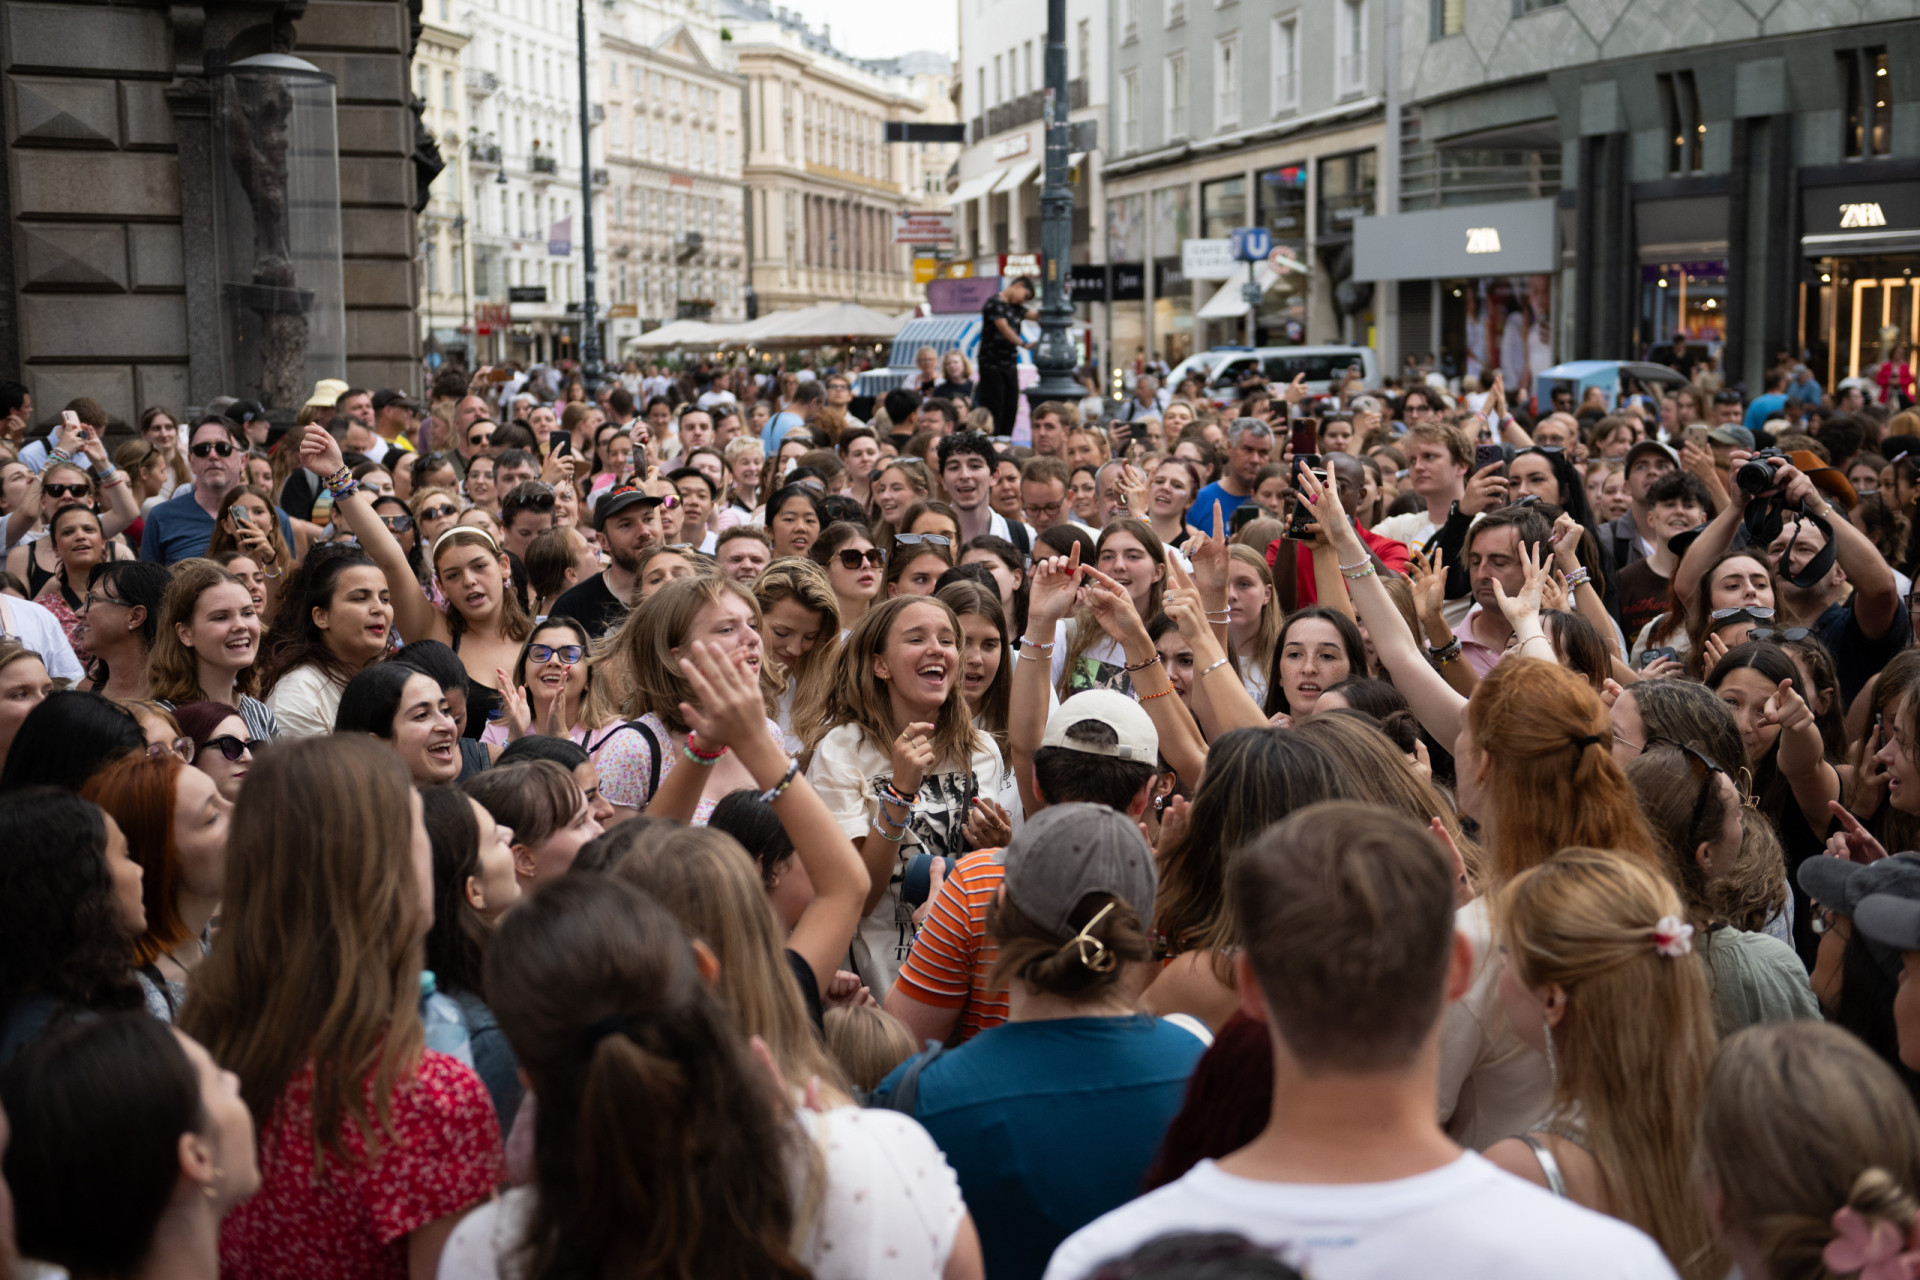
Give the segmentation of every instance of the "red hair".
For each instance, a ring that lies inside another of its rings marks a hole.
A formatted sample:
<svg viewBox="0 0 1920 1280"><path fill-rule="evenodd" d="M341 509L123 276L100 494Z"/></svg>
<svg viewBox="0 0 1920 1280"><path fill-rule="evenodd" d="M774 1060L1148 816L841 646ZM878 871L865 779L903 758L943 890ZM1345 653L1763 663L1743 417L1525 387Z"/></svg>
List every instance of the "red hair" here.
<svg viewBox="0 0 1920 1280"><path fill-rule="evenodd" d="M135 942L136 964L145 966L190 937L175 904L181 874L174 830L178 776L187 766L170 752L155 756L140 754L125 756L95 773L83 787L81 794L111 815L126 837L130 858L142 867L147 929Z"/></svg>

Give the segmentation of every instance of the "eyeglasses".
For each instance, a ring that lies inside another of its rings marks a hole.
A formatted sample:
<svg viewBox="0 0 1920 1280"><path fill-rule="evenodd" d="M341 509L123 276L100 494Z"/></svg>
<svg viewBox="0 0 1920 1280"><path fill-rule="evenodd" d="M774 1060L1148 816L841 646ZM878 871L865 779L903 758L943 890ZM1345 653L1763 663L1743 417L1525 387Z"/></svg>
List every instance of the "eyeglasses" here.
<svg viewBox="0 0 1920 1280"><path fill-rule="evenodd" d="M224 441L209 441L191 445L190 452L195 458L204 459L216 454L223 459L229 457L238 451L234 444Z"/></svg>
<svg viewBox="0 0 1920 1280"><path fill-rule="evenodd" d="M129 607L127 602L89 591L84 598L83 607L89 609L102 605L111 605L119 607Z"/></svg>
<svg viewBox="0 0 1920 1280"><path fill-rule="evenodd" d="M1674 748L1702 766L1705 772L1699 794L1686 827L1687 839L1691 841L1703 816L1714 786L1714 774L1726 776L1726 770L1692 745L1667 737L1653 737L1648 740L1647 746L1666 746Z"/></svg>
<svg viewBox="0 0 1920 1280"><path fill-rule="evenodd" d="M562 664L571 666L579 663L584 655L584 647L577 644L558 646L537 643L529 646L528 657L533 663L542 664L558 659Z"/></svg>
<svg viewBox="0 0 1920 1280"><path fill-rule="evenodd" d="M1806 639L1814 634L1811 628L1794 628L1783 630L1756 627L1749 632L1748 639L1752 641L1773 641L1777 643L1795 643Z"/></svg>
<svg viewBox="0 0 1920 1280"><path fill-rule="evenodd" d="M1051 517L1057 515L1063 508L1065 502L1055 502L1050 504L1025 504L1025 510L1030 516L1041 517Z"/></svg>
<svg viewBox="0 0 1920 1280"><path fill-rule="evenodd" d="M472 434L468 438L468 442L470 446L490 445L493 440L493 432Z"/></svg>
<svg viewBox="0 0 1920 1280"><path fill-rule="evenodd" d="M1764 622L1772 620L1775 616L1774 608L1760 606L1741 606L1715 610L1710 614L1710 626L1717 627L1730 620L1745 619Z"/></svg>
<svg viewBox="0 0 1920 1280"><path fill-rule="evenodd" d="M195 744L191 738L183 736L175 739L170 743L154 743L147 746L146 753L149 758L161 758L169 754L176 756L184 763L191 764L195 757Z"/></svg>
<svg viewBox="0 0 1920 1280"><path fill-rule="evenodd" d="M56 498L67 497L80 498L89 497L91 490L87 483L43 483L41 487L44 495Z"/></svg>
<svg viewBox="0 0 1920 1280"><path fill-rule="evenodd" d="M916 545L924 543L944 548L952 546L952 539L945 535L906 533L895 534L895 540L900 543L910 545Z"/></svg>
<svg viewBox="0 0 1920 1280"><path fill-rule="evenodd" d="M884 566L887 554L879 548L869 548L864 551L847 547L836 553L839 564L848 571L858 570L864 564L876 568Z"/></svg>
<svg viewBox="0 0 1920 1280"><path fill-rule="evenodd" d="M382 521L391 532L398 533L410 531L413 527L413 519L409 514L400 513L393 515L381 517Z"/></svg>
<svg viewBox="0 0 1920 1280"><path fill-rule="evenodd" d="M221 735L207 739L204 748L215 748L228 762L236 762L246 755L265 745L262 740L243 740L232 735Z"/></svg>
<svg viewBox="0 0 1920 1280"><path fill-rule="evenodd" d="M457 514L458 508L450 504L443 504L423 510L420 514L421 521L437 521Z"/></svg>

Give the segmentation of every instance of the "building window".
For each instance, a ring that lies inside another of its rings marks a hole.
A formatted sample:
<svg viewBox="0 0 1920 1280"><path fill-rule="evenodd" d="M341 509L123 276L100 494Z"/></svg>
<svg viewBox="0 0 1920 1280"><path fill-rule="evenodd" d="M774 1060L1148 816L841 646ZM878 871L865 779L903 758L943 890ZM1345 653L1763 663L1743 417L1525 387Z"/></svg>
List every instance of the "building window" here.
<svg viewBox="0 0 1920 1280"><path fill-rule="evenodd" d="M442 107L450 111L455 108L454 91L454 78L451 71L443 71L441 76L442 88Z"/></svg>
<svg viewBox="0 0 1920 1280"><path fill-rule="evenodd" d="M1168 142L1187 136L1187 110L1188 96L1186 56L1182 53L1169 56L1164 61L1163 89L1165 104L1164 136Z"/></svg>
<svg viewBox="0 0 1920 1280"><path fill-rule="evenodd" d="M1845 103L1843 151L1847 158L1888 156L1891 142L1890 81L1887 50L1883 47L1840 52L1838 56Z"/></svg>
<svg viewBox="0 0 1920 1280"><path fill-rule="evenodd" d="M1432 0L1431 39L1438 39L1463 34L1465 25L1465 0Z"/></svg>
<svg viewBox="0 0 1920 1280"><path fill-rule="evenodd" d="M1702 156L1705 126L1700 117L1699 97L1693 71L1660 74L1656 78L1666 132L1666 167L1669 174L1677 175L1699 172L1702 168Z"/></svg>
<svg viewBox="0 0 1920 1280"><path fill-rule="evenodd" d="M1298 16L1290 16L1272 21L1270 38L1270 65L1272 72L1270 95L1270 110L1275 115L1297 108L1299 100L1298 54Z"/></svg>
<svg viewBox="0 0 1920 1280"><path fill-rule="evenodd" d="M1517 18L1529 14L1561 6L1565 0L1513 0L1512 15Z"/></svg>
<svg viewBox="0 0 1920 1280"><path fill-rule="evenodd" d="M994 79L994 105L1005 103L1005 91L1003 75L1003 56L996 54L993 61Z"/></svg>
<svg viewBox="0 0 1920 1280"><path fill-rule="evenodd" d="M1033 41L1029 40L1024 44L1023 51L1026 89L1029 94L1035 91L1036 84L1033 54Z"/></svg>
<svg viewBox="0 0 1920 1280"><path fill-rule="evenodd" d="M430 101L429 91L430 73L426 67L422 66L418 71L417 81L417 95L422 102L426 103Z"/></svg>
<svg viewBox="0 0 1920 1280"><path fill-rule="evenodd" d="M1136 41L1138 37L1140 10L1140 0L1122 0L1121 7L1122 24L1121 43L1126 44Z"/></svg>
<svg viewBox="0 0 1920 1280"><path fill-rule="evenodd" d="M1238 125L1240 117L1240 58L1237 35L1223 38L1216 42L1214 55L1215 121L1216 131Z"/></svg>
<svg viewBox="0 0 1920 1280"><path fill-rule="evenodd" d="M1350 94L1364 91L1367 79L1367 25L1366 0L1339 0L1336 16L1336 76L1339 94Z"/></svg>
<svg viewBox="0 0 1920 1280"><path fill-rule="evenodd" d="M1122 125L1121 148L1123 152L1133 152L1139 148L1139 111L1140 103L1138 71L1130 69L1121 75Z"/></svg>
<svg viewBox="0 0 1920 1280"><path fill-rule="evenodd" d="M1089 19L1080 19L1076 27L1077 77L1083 79L1091 79L1091 39Z"/></svg>
<svg viewBox="0 0 1920 1280"><path fill-rule="evenodd" d="M977 69L977 95L975 107L976 113L984 113L989 104L986 92L986 70L984 65Z"/></svg>

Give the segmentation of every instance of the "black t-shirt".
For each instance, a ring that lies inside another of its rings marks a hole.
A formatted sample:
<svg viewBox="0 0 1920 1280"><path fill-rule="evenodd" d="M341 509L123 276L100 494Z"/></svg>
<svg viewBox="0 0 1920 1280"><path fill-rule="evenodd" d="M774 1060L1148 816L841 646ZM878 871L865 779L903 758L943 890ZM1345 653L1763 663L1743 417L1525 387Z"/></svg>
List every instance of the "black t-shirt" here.
<svg viewBox="0 0 1920 1280"><path fill-rule="evenodd" d="M1843 699L1850 704L1872 675L1881 670L1893 657L1906 648L1913 634L1908 608L1896 607L1892 623L1880 638L1868 638L1861 630L1855 617L1853 601L1849 599L1828 607L1812 625L1812 630L1833 655Z"/></svg>
<svg viewBox="0 0 1920 1280"><path fill-rule="evenodd" d="M1651 358L1650 362L1659 364L1673 369L1682 376L1690 379L1693 371L1700 363L1700 358L1689 349L1677 353L1670 345L1658 350Z"/></svg>
<svg viewBox="0 0 1920 1280"><path fill-rule="evenodd" d="M824 1008L817 977L806 959L792 949L786 949L784 954L807 1007L809 1017L817 1028L823 1028Z"/></svg>
<svg viewBox="0 0 1920 1280"><path fill-rule="evenodd" d="M629 609L607 588L603 572L567 590L555 602L548 616L568 617L580 622L592 637L598 638L611 633L624 619Z"/></svg>
<svg viewBox="0 0 1920 1280"><path fill-rule="evenodd" d="M952 399L956 397L962 397L972 400L975 394L975 381L970 379L958 382L943 380L934 388L933 395L939 398Z"/></svg>
<svg viewBox="0 0 1920 1280"><path fill-rule="evenodd" d="M277 506L290 518L311 521L319 490L318 481L305 468L297 468L287 476L280 493Z"/></svg>
<svg viewBox="0 0 1920 1280"><path fill-rule="evenodd" d="M1018 346L1008 341L1000 332L996 320L1004 319L1017 335L1026 316L1026 308L1010 303L997 294L987 300L982 310L983 324L978 349L978 360L981 366L1012 367L1017 363Z"/></svg>
<svg viewBox="0 0 1920 1280"><path fill-rule="evenodd" d="M1650 559L1641 559L1618 571L1615 577L1616 596L1622 628L1630 645L1649 621L1665 612L1669 589L1669 579L1655 572Z"/></svg>

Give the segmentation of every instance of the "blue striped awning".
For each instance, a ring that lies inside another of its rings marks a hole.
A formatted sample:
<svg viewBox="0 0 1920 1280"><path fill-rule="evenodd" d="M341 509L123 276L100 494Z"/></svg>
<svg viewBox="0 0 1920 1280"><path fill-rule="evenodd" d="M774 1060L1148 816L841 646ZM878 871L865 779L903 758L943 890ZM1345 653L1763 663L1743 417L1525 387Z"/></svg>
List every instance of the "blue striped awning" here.
<svg viewBox="0 0 1920 1280"><path fill-rule="evenodd" d="M977 342L980 317L974 314L924 317L907 321L897 333L889 358L889 365L894 368L914 369L916 352L925 347L931 347L942 356L949 350L958 348L971 356L971 350Z"/></svg>

